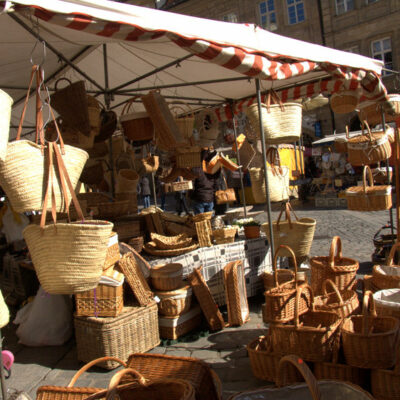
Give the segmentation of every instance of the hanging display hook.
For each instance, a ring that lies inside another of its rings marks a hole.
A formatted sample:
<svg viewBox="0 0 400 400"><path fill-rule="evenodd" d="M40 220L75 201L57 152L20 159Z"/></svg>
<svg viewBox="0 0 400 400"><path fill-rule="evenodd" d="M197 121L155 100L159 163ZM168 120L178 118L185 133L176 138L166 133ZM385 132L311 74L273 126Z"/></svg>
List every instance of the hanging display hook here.
<svg viewBox="0 0 400 400"><path fill-rule="evenodd" d="M37 40L35 43L30 55L30 61L32 65L38 65L39 67L43 65L46 59L46 43L43 41ZM39 42L43 47L41 48L43 49L42 54L42 58L40 62L41 63L34 61L34 55L36 48L38 45Z"/></svg>

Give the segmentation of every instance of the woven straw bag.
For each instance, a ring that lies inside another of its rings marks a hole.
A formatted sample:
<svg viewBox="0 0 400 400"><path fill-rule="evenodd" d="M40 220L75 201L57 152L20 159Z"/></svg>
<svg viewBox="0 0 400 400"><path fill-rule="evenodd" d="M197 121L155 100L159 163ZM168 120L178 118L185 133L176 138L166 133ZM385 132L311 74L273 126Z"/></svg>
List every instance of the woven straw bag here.
<svg viewBox="0 0 400 400"><path fill-rule="evenodd" d="M377 132L371 133L370 127L366 121L363 121L362 126L362 134L360 135L349 138L347 142L348 162L354 166L360 166L373 164L390 158L392 153L390 143L390 135L385 132ZM364 126L367 126L367 133L364 133Z"/></svg>
<svg viewBox="0 0 400 400"><path fill-rule="evenodd" d="M275 252L273 264L274 272L274 287L264 292L265 298L265 304L263 316L264 318L264 322L281 323L287 322L293 320L295 317L295 309L297 305L297 314L300 315L307 313L313 302L313 294L310 287L307 284L303 291L302 289L303 295L297 300L297 293L301 290L298 281L296 256L288 246L280 245ZM294 280L280 284L278 283L277 264L278 255L284 251L289 253L293 260L294 268ZM299 303L296 305L296 300Z"/></svg>
<svg viewBox="0 0 400 400"><path fill-rule="evenodd" d="M384 185L374 186L372 173L369 166L365 164L363 172L363 186L354 186L347 189L345 193L347 201L347 206L349 210L360 211L376 211L387 210L392 207L392 189L391 185ZM367 180L366 176L368 172L369 185L367 184Z"/></svg>
<svg viewBox="0 0 400 400"><path fill-rule="evenodd" d="M363 300L363 304L362 315L351 316L345 320L342 329L342 338L344 357L348 365L360 368L380 368L384 369L393 367L396 360L396 353L399 345L398 340L398 334L400 323L397 318L389 317L378 317L376 313L374 300L372 292L366 290ZM372 308L368 311L369 306Z"/></svg>
<svg viewBox="0 0 400 400"><path fill-rule="evenodd" d="M311 272L311 286L315 295L323 294L322 289L323 283L328 279L332 281L340 292L352 289L356 282L356 274L359 267L358 261L350 258L346 258L342 256L342 246L340 236L335 236L332 240L330 248L329 256L318 256L310 258Z"/></svg>
<svg viewBox="0 0 400 400"><path fill-rule="evenodd" d="M7 325L9 322L10 315L9 310L4 300L2 292L0 290L0 329Z"/></svg>
<svg viewBox="0 0 400 400"><path fill-rule="evenodd" d="M6 92L0 89L0 160L4 161L6 157L8 141L9 141L9 132L11 117L11 111L13 100Z"/></svg>
<svg viewBox="0 0 400 400"><path fill-rule="evenodd" d="M136 193L137 191L137 185L139 180L139 176L137 172L133 170L129 169L120 169L118 172L116 188L116 193Z"/></svg>
<svg viewBox="0 0 400 400"><path fill-rule="evenodd" d="M291 143L299 140L301 134L302 118L302 105L298 103L282 103L278 95L273 91L268 91L267 100L266 104L261 104L262 120L266 144L278 144ZM246 113L252 129L258 133L258 137L261 137L259 126L260 117L258 113L258 104L253 104L247 108ZM271 105L271 97L277 104Z"/></svg>
<svg viewBox="0 0 400 400"><path fill-rule="evenodd" d="M398 242L393 245L391 249L388 257L386 261L386 265L374 265L372 273L372 282L375 287L379 289L383 289L400 288L400 266L393 264L394 257L396 253L400 247L400 243Z"/></svg>
<svg viewBox="0 0 400 400"><path fill-rule="evenodd" d="M330 99L330 105L333 112L339 114L343 114L353 112L356 108L358 104L358 97L356 96L354 91L340 91L342 92L333 93Z"/></svg>
<svg viewBox="0 0 400 400"><path fill-rule="evenodd" d="M68 78L61 78L56 81L55 87L55 91L51 96L51 105L66 122L77 130L89 137L91 129L88 110L88 98L86 92L84 81L79 81L72 83ZM62 89L58 89L58 84L62 81L66 81L70 84Z"/></svg>
<svg viewBox="0 0 400 400"><path fill-rule="evenodd" d="M63 183L64 197L67 197L66 186L70 191L75 208L81 222L71 223L56 223L54 198L52 202L52 213L54 224L45 226L48 199L51 195L54 178L50 172L44 201L40 226L32 224L27 226L23 231L23 235L28 247L39 281L46 292L53 294L71 294L96 288L101 277L113 224L106 221L84 221L82 211L67 173L58 146L51 141L48 145L49 161L49 170L53 168L52 162L53 150L57 163L59 176Z"/></svg>
<svg viewBox="0 0 400 400"><path fill-rule="evenodd" d="M282 244L290 247L298 259L299 258L308 255L311 247L314 235L316 223L316 220L312 218L298 218L294 212L289 202L287 202L282 208L277 220L273 222L274 248L278 248ZM269 238L269 223L265 223L261 225L261 229L267 236ZM281 221L282 213L285 212L285 220ZM295 220L292 220L291 213L295 216ZM290 256L288 252L282 255Z"/></svg>
<svg viewBox="0 0 400 400"><path fill-rule="evenodd" d="M46 166L48 162L47 153L43 150L45 149L43 129L43 116L40 108L37 117L37 133L36 138L38 142L40 138L40 145L26 140L20 140L24 118L31 88L35 74L38 87L41 83L40 68L35 66L32 69L31 78L20 121L16 141L9 143L7 147L7 155L5 161L0 163L0 185L6 193L14 210L20 213L41 210L46 189L47 173ZM62 138L58 131L60 142L59 146L61 150L63 160L68 171L73 188L75 189L84 166L88 158L88 154L83 150L70 146L64 145ZM62 212L69 206L69 202L62 196L60 179L56 179L53 186L56 204L55 203L56 211ZM41 106L40 95L37 100ZM54 121L55 121L53 113L52 115Z"/></svg>

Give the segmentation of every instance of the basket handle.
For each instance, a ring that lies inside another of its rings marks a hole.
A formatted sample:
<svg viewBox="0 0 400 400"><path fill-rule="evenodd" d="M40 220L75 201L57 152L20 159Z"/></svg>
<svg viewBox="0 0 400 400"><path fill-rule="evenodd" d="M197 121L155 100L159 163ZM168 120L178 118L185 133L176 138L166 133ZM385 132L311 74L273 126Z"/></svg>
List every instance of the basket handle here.
<svg viewBox="0 0 400 400"><path fill-rule="evenodd" d="M392 247L389 254L388 259L387 257L386 265L391 266L393 265L394 256L397 250L398 251L400 248L400 242L396 242Z"/></svg>
<svg viewBox="0 0 400 400"><path fill-rule="evenodd" d="M335 266L335 258L342 258L342 245L341 240L339 236L334 236L331 243L329 255L329 265L331 268Z"/></svg>
<svg viewBox="0 0 400 400"><path fill-rule="evenodd" d="M67 81L69 85L73 85L72 84L71 80L65 77L61 77L63 78L60 78L56 81L55 86L55 91L58 91L59 90L58 87L59 82L63 81Z"/></svg>
<svg viewBox="0 0 400 400"><path fill-rule="evenodd" d="M278 255L281 250L287 250L290 254L293 260L294 265L295 281L295 286L297 289L297 262L295 254L292 249L288 246L284 245L280 245L276 251L274 257L273 267L274 269L274 286L276 287L280 286L278 282L277 263Z"/></svg>
<svg viewBox="0 0 400 400"><path fill-rule="evenodd" d="M126 102L122 110L121 115L124 115L128 113L129 112L132 105L135 99L140 98L140 96L135 96L130 99L130 100Z"/></svg>
<svg viewBox="0 0 400 400"><path fill-rule="evenodd" d="M105 356L107 357L103 357L93 360L86 364L78 371L75 374L72 378L67 387L73 387L76 382L81 375L93 366L101 362L108 361L115 361L121 364L122 366L127 367L126 363L123 361L115 357Z"/></svg>
<svg viewBox="0 0 400 400"><path fill-rule="evenodd" d="M308 366L306 364L300 357L293 355L288 355L281 358L279 362L276 384L279 387L285 386L287 377L286 373L286 367L291 364L298 370L303 377L310 391L313 400L321 400L321 395L320 391L318 387L318 383L315 377Z"/></svg>
<svg viewBox="0 0 400 400"><path fill-rule="evenodd" d="M372 135L368 122L365 120L363 120L362 123L362 135L368 135L370 141L371 143L373 139ZM367 128L367 134L364 134L364 129L365 125Z"/></svg>
<svg viewBox="0 0 400 400"><path fill-rule="evenodd" d="M347 141L349 138L349 128L347 124L345 128L346 137Z"/></svg>
<svg viewBox="0 0 400 400"><path fill-rule="evenodd" d="M374 186L372 173L370 167L367 165L364 166L363 175L363 190L365 194L366 192L366 191L368 187L373 187ZM369 186L367 184L367 177L366 175L368 171L369 185Z"/></svg>
<svg viewBox="0 0 400 400"><path fill-rule="evenodd" d="M284 105L277 93L272 89L268 91L267 98L267 104L266 102L267 111L270 112L271 98L272 100L272 104L279 104L282 111L286 110L285 109Z"/></svg>
<svg viewBox="0 0 400 400"><path fill-rule="evenodd" d="M306 284L303 284L296 288L295 308L294 311L294 321L295 329L297 330L299 326L299 308L301 296L303 289L307 288L309 290L310 296L310 304L313 310L314 308L314 297L313 292L310 286Z"/></svg>
<svg viewBox="0 0 400 400"><path fill-rule="evenodd" d="M339 291L337 287L333 281L329 279L326 279L322 284L322 290L325 296L326 294L327 296L327 285L329 284L332 289L333 289L335 294L336 294L337 298L339 301L340 306L343 306L344 304L342 296Z"/></svg>
<svg viewBox="0 0 400 400"><path fill-rule="evenodd" d="M363 316L362 323L362 327L363 335L365 336L369 336L369 320L371 317L373 318L377 316L376 310L375 307L375 303L372 292L368 290L369 291L365 291L363 299L362 316ZM368 310L370 305L371 309L370 316Z"/></svg>

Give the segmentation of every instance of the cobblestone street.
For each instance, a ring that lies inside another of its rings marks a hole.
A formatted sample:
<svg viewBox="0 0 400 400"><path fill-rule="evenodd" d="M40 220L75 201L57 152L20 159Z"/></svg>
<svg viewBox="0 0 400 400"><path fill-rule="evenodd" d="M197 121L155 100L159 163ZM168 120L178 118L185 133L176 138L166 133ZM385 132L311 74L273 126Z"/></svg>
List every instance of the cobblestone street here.
<svg viewBox="0 0 400 400"><path fill-rule="evenodd" d="M191 342L173 344L167 347L157 347L150 352L181 356L197 357L210 363L221 379L223 386L224 398L235 392L262 385L267 383L255 379L252 374L246 350L246 346L251 340L265 332L261 316L262 295L249 299L251 312L250 321L240 328L229 328ZM369 273L372 265L371 258L374 248L372 240L374 235L380 227L389 221L389 212L356 213L343 209L326 210L294 205L298 217L316 217L317 223L311 255L328 255L331 240L334 235L339 235L342 240L344 256L358 259L361 265L360 274ZM27 391L35 399L37 387L43 385L57 385L66 386L73 375L81 365L76 359L76 352L73 339L64 346L39 348L31 348L19 345L13 332L15 328L11 324L2 331L5 338L4 347L14 352L16 358L11 377L7 382L8 387ZM115 370L111 371L96 369L83 375L78 382L78 386L106 387ZM266 214L258 214L257 219L266 220ZM273 211L273 220L277 218L278 211ZM262 209L258 207L253 210Z"/></svg>

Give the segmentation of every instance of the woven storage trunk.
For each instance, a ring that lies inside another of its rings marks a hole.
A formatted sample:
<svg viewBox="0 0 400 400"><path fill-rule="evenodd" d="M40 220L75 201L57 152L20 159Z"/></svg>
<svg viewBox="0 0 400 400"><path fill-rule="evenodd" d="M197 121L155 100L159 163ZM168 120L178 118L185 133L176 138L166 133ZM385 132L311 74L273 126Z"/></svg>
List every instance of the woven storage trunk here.
<svg viewBox="0 0 400 400"><path fill-rule="evenodd" d="M367 125L368 133L364 134L364 132L360 135L349 138L347 144L348 158L348 162L354 166L359 166L373 164L390 158L392 153L388 135L383 132L378 133L378 132L371 133L369 126ZM364 120L363 129L365 122Z"/></svg>
<svg viewBox="0 0 400 400"><path fill-rule="evenodd" d="M302 292L306 288L301 285L296 295L295 312L294 323L285 324L271 324L269 329L271 334L272 345L275 351L285 354L296 354L301 357L306 361L318 362L319 361L328 361L332 359L333 352L337 350L339 343L338 337L340 336L341 319L337 314L330 312L311 311L300 316L298 312L299 302Z"/></svg>
<svg viewBox="0 0 400 400"><path fill-rule="evenodd" d="M51 294L72 294L92 289L97 286L102 273L110 236L113 226L111 222L91 220L81 223L58 223L54 225L47 225L43 229L37 225L29 225L24 229L23 234L30 252L38 278L44 290Z"/></svg>
<svg viewBox="0 0 400 400"><path fill-rule="evenodd" d="M396 253L400 248L400 243L395 243L392 247L386 262L387 265L374 265L372 273L372 282L374 286L378 289L385 289L400 288L400 266L393 264L394 257Z"/></svg>
<svg viewBox="0 0 400 400"><path fill-rule="evenodd" d="M359 302L358 297L356 292L352 290L344 290L340 292L339 291L336 286L331 280L328 279L322 283L322 295L314 298L314 306L315 310L320 311L329 311L334 312L342 318L346 318L350 315L357 313L359 310ZM333 292L327 292L327 284L333 289Z"/></svg>
<svg viewBox="0 0 400 400"><path fill-rule="evenodd" d="M99 284L95 289L77 294L75 295L76 311L76 316L101 317L115 317L120 314L123 308L123 286L121 285L116 287Z"/></svg>
<svg viewBox="0 0 400 400"><path fill-rule="evenodd" d="M202 321L202 312L199 306L196 306L187 312L175 317L159 316L159 329L161 338L175 340L184 335L194 330L200 326Z"/></svg>
<svg viewBox="0 0 400 400"><path fill-rule="evenodd" d="M399 320L392 317L377 317L372 292L367 291L364 295L363 306L363 314L347 318L344 323L342 329L342 334L343 350L346 362L348 365L360 368L370 368L374 369L379 368L391 368L395 364L398 341ZM369 315L368 306L373 307Z"/></svg>
<svg viewBox="0 0 400 400"><path fill-rule="evenodd" d="M197 146L191 147L180 147L176 148L176 163L177 167L182 168L190 168L199 167L202 165L201 156L201 148Z"/></svg>
<svg viewBox="0 0 400 400"><path fill-rule="evenodd" d="M228 322L230 326L241 326L249 320L249 310L245 280L244 269L242 261L232 261L224 267L224 278L225 294L228 312Z"/></svg>
<svg viewBox="0 0 400 400"><path fill-rule="evenodd" d="M281 244L290 247L298 259L309 254L315 232L316 220L312 218L298 218L291 207L290 203L286 203L284 210L283 207L277 221L273 221L273 226L274 248L278 248ZM269 223L265 223L261 225L261 229L267 236L269 238ZM284 211L286 217L284 221L281 221L282 214ZM283 252L282 256L290 256L289 252ZM292 220L291 213L295 216L295 220Z"/></svg>
<svg viewBox="0 0 400 400"><path fill-rule="evenodd" d="M0 90L0 148L0 160L4 161L6 159L7 147L9 139L9 133L11 117L11 111L13 100L4 90Z"/></svg>
<svg viewBox="0 0 400 400"><path fill-rule="evenodd" d="M74 317L75 334L77 345L77 356L80 361L87 362L100 357L111 356L126 360L131 353L141 352L145 352L157 346L160 342L159 336L157 304L154 302L145 307L124 307L122 313L117 317L104 318L86 317ZM99 366L108 369L116 368L119 364L114 361L106 361Z"/></svg>
<svg viewBox="0 0 400 400"><path fill-rule="evenodd" d="M150 272L152 284L154 288L163 291L169 291L179 289L182 285L183 273L183 269L182 264L176 263L168 263L170 264L158 265L153 267Z"/></svg>
<svg viewBox="0 0 400 400"><path fill-rule="evenodd" d="M255 339L246 346L253 375L258 379L265 380L269 382L276 382L279 362L282 357L282 353L277 353L273 351L270 337L267 335L266 337L262 336ZM286 372L287 383L303 382L303 376L294 368L289 368Z"/></svg>
<svg viewBox="0 0 400 400"><path fill-rule="evenodd" d="M164 378L176 378L185 380L191 383L194 387L196 391L196 400L221 400L221 383L218 377L208 364L201 360L194 358L173 356L157 354L132 354L129 358L127 362L129 368L133 368L140 372L146 379L153 380Z"/></svg>
<svg viewBox="0 0 400 400"><path fill-rule="evenodd" d="M281 102L279 104L270 105L271 99L271 93L269 93L267 99L267 104L261 104L262 121L265 137L265 142L268 144L274 144L291 143L299 140L301 134L302 116L302 105L298 103L282 103L279 98L275 100ZM246 113L253 131L257 132L260 138L260 117L258 113L258 104L253 104L247 108Z"/></svg>
<svg viewBox="0 0 400 400"><path fill-rule="evenodd" d="M385 290L381 290L375 293L374 294L374 298L377 316L387 316L394 317L400 320L400 289L387 289Z"/></svg>
<svg viewBox="0 0 400 400"><path fill-rule="evenodd" d="M14 211L22 213L42 209L43 201L46 189L47 175L46 171L47 155L42 155L41 146L26 140L18 140L8 144L5 162L0 164L0 184L10 201ZM64 145L65 153L62 157L69 175L72 185L75 189L84 166L88 158L88 154L83 150L70 146ZM61 191L59 180L54 181L56 201L56 210L61 213L66 209ZM58 176L57 175L54 168L54 176Z"/></svg>
<svg viewBox="0 0 400 400"><path fill-rule="evenodd" d="M171 317L176 317L182 314L187 313L190 308L191 304L192 294L192 290L189 285L172 291L155 291L154 294L161 300L158 304L159 313L164 316Z"/></svg>
<svg viewBox="0 0 400 400"><path fill-rule="evenodd" d="M374 186L371 169L366 165L363 172L363 186L354 186L346 189L345 195L346 193L347 206L349 210L360 211L378 211L390 209L392 206L392 187L389 185ZM366 180L366 175L368 172L369 186Z"/></svg>
<svg viewBox="0 0 400 400"><path fill-rule="evenodd" d="M313 293L308 285L299 287L298 283L297 266L296 258L291 248L280 244L275 253L273 262L274 274L274 287L264 292L265 298L264 319L271 323L279 323L291 321L295 318L295 312L297 312L297 316L307 313L310 308L313 301ZM285 252L289 252L293 260L294 266L294 279L281 285L278 284L277 265L278 254ZM298 293L302 292L302 296L298 297Z"/></svg>
<svg viewBox="0 0 400 400"><path fill-rule="evenodd" d="M342 256L342 247L340 237L334 236L331 243L329 256L319 256L310 258L311 272L311 286L315 295L319 295L322 294L322 283L328 279L334 282L339 291L348 290L352 289L356 282L356 274L359 267L358 261L350 258L346 258Z"/></svg>
<svg viewBox="0 0 400 400"><path fill-rule="evenodd" d="M201 272L201 267L193 269L195 270L192 273L188 275L188 280L194 291L195 295L202 310L207 320L210 329L214 331L224 329L225 323L221 313L220 312L218 306L212 296L208 286Z"/></svg>

